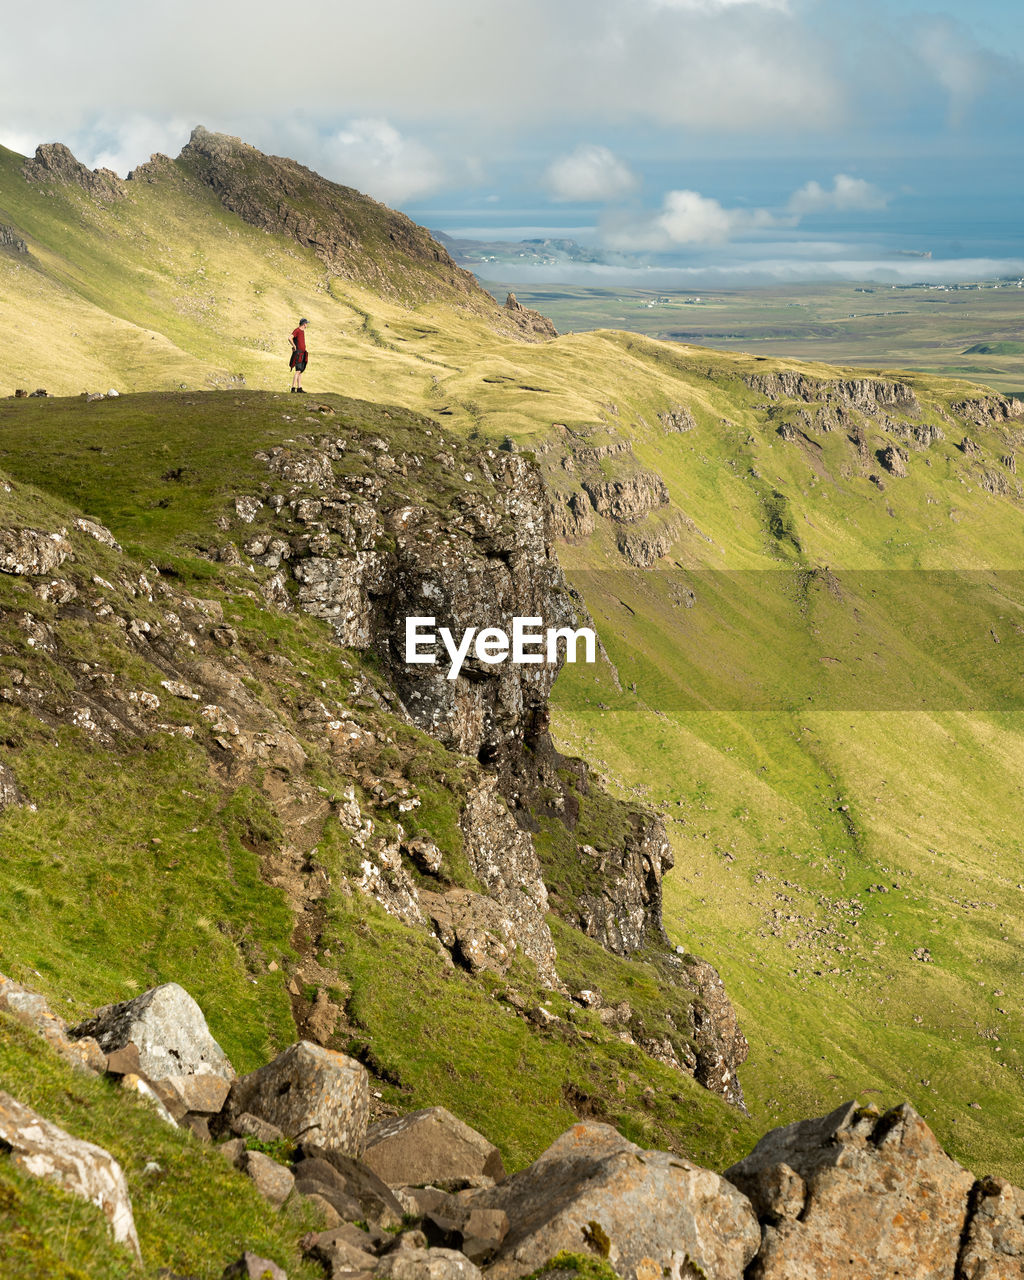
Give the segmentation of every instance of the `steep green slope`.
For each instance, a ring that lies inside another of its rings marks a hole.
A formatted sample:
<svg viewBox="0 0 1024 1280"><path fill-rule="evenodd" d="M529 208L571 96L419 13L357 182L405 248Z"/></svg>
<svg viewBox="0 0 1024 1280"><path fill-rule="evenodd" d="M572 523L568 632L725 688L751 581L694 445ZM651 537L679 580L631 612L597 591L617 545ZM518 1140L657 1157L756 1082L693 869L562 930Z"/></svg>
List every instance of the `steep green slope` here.
<svg viewBox="0 0 1024 1280"><path fill-rule="evenodd" d="M609 1024L563 995L544 990L525 958L503 976L456 968L427 930L395 919L357 885L368 850L338 818L353 800L374 823L374 843L398 831L391 790L419 802L401 817L406 838L429 837L444 853L443 873L416 878L421 888L472 887L459 828L459 810L481 770L476 760L446 749L393 712L394 697L373 654L339 647L326 623L263 598L273 573L249 562L242 545L252 533L235 512L234 499L268 484L256 452L294 441L298 423L290 401L260 394L151 395L103 401L13 400L0 403L0 529L67 530L70 557L49 575L0 574L0 706L5 768L12 769L25 800L1 814L0 970L46 994L68 1019L163 981L178 981L196 997L240 1073L260 1065L310 1027L314 1007L333 1013L325 1043L359 1055L376 1075L377 1110L444 1104L499 1142L511 1169L526 1164L580 1113L601 1115L647 1146L671 1147L721 1167L750 1147L756 1135L744 1115L642 1051L626 1027L662 1031L668 991L655 953L624 961L553 917L561 973L571 989L597 985L608 1004L630 1003L629 1021ZM271 1223L248 1188L220 1208L242 1179L183 1136L171 1134L109 1082L69 1083L68 1071L14 1022L0 1018L0 1076L6 1089L119 1156L129 1179L147 1266L215 1278L243 1245L263 1249L302 1276L294 1244L309 1223L300 1213ZM126 1268L88 1214L6 1170L0 1170L0 1241L18 1265L10 1275L121 1276ZM395 451L421 445L429 423L396 409L331 398L329 424L356 444L385 438ZM391 496L444 508L471 491L463 476L424 462ZM51 1212L82 1223L90 1245L69 1251L45 1226ZM75 523L82 512L107 524L125 550L105 545ZM340 755L327 715L339 716L360 746ZM155 1185L150 1159L166 1170Z"/></svg>

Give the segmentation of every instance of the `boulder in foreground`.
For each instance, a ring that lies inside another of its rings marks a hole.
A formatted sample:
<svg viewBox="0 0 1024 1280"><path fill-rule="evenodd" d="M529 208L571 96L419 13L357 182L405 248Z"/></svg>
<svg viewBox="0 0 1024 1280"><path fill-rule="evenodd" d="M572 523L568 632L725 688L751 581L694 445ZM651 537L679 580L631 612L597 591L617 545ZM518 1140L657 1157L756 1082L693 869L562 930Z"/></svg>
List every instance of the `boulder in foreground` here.
<svg viewBox="0 0 1024 1280"><path fill-rule="evenodd" d="M130 1198L125 1178L118 1162L106 1151L95 1145L73 1137L6 1093L0 1093L0 1148L8 1149L15 1164L31 1175L53 1181L66 1190L96 1205L103 1211L115 1240L129 1247L138 1259L140 1253Z"/></svg>
<svg viewBox="0 0 1024 1280"><path fill-rule="evenodd" d="M367 1132L363 1161L389 1186L448 1184L484 1177L500 1181L506 1177L500 1152L488 1140L443 1107L437 1106L417 1111L398 1118L385 1120L371 1126Z"/></svg>
<svg viewBox="0 0 1024 1280"><path fill-rule="evenodd" d="M888 1280L892 1277L911 1277L915 1280L954 1280L974 1178L944 1153L926 1123L908 1103L880 1116L851 1102L820 1119L797 1122L769 1132L747 1157L727 1170L725 1176L751 1199L764 1228L761 1249L747 1276L752 1280Z"/></svg>
<svg viewBox="0 0 1024 1280"><path fill-rule="evenodd" d="M366 1135L369 1110L369 1088L367 1071L358 1061L304 1040L290 1047L267 1065L234 1082L225 1107L228 1123L247 1113L275 1126L287 1137L356 1156L361 1155Z"/></svg>
<svg viewBox="0 0 1024 1280"><path fill-rule="evenodd" d="M100 1009L92 1018L71 1029L70 1034L77 1038L91 1036L108 1055L133 1043L139 1050L139 1073L152 1080L195 1074L214 1074L230 1081L236 1074L227 1056L211 1034L199 1004L177 983L168 983L149 990L132 1000Z"/></svg>
<svg viewBox="0 0 1024 1280"><path fill-rule="evenodd" d="M709 1280L741 1280L760 1243L760 1230L750 1202L723 1178L670 1153L644 1150L625 1139L609 1126L587 1121L567 1130L535 1163L498 1186L464 1197L475 1207L505 1210L510 1222L509 1232L487 1273L494 1280L515 1280L534 1271L561 1251L603 1256L623 1280L661 1280L661 1276L702 1276Z"/></svg>

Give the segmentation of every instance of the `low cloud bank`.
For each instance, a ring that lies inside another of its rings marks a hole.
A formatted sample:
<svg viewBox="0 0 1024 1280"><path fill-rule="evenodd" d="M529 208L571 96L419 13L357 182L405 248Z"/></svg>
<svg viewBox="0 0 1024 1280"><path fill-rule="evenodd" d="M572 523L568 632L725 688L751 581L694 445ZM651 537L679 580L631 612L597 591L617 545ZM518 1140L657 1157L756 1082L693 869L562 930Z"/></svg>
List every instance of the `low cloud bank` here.
<svg viewBox="0 0 1024 1280"><path fill-rule="evenodd" d="M728 263L710 263L688 266L655 266L633 268L596 264L568 264L549 267L501 265L493 273L504 283L562 284L608 288L622 287L680 289L717 287L728 288L777 284L823 282L847 282L891 284L930 283L938 284L988 280L1024 276L1024 258L986 258L926 259L916 257L903 259L883 258L816 259L770 259Z"/></svg>

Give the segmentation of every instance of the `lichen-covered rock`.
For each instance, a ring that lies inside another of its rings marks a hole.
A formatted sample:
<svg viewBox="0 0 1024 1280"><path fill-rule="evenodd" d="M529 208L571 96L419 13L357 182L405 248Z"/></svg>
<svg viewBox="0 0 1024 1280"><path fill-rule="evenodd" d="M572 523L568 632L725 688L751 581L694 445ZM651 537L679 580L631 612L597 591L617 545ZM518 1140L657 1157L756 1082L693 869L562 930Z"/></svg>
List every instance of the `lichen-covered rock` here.
<svg viewBox="0 0 1024 1280"><path fill-rule="evenodd" d="M42 530L27 528L0 529L0 571L8 574L33 576L50 574L73 554L72 547L63 531L49 533Z"/></svg>
<svg viewBox="0 0 1024 1280"><path fill-rule="evenodd" d="M901 1275L919 1280L953 1280L974 1178L943 1152L930 1129L908 1103L882 1116L849 1102L822 1119L802 1121L769 1132L746 1158L728 1169L725 1176L751 1199L763 1226L763 1242L747 1276L752 1280L888 1280Z"/></svg>
<svg viewBox="0 0 1024 1280"><path fill-rule="evenodd" d="M0 762L0 814L6 809L19 806L25 803L25 798L22 793L13 770L7 764Z"/></svg>
<svg viewBox="0 0 1024 1280"><path fill-rule="evenodd" d="M469 796L460 820L466 854L475 875L512 924L515 937L524 954L534 962L542 982L554 990L561 986L555 967L556 952L547 921L548 899L539 861L530 836L518 826L500 796L495 777L485 776Z"/></svg>
<svg viewBox="0 0 1024 1280"><path fill-rule="evenodd" d="M598 514L620 522L630 523L638 521L669 502L668 490L661 477L653 473L640 471L606 480L584 479L583 485Z"/></svg>
<svg viewBox="0 0 1024 1280"><path fill-rule="evenodd" d="M456 888L444 894L421 892L419 898L422 909L429 919L438 938L451 954L454 960L474 974L485 970L504 975L511 966L517 946L514 926L495 901L478 893Z"/></svg>
<svg viewBox="0 0 1024 1280"><path fill-rule="evenodd" d="M378 1261L375 1276L380 1280L480 1280L482 1273L465 1255L454 1250L443 1248L415 1248L411 1249L399 1249L389 1253Z"/></svg>
<svg viewBox="0 0 1024 1280"><path fill-rule="evenodd" d="M239 1164L240 1169L253 1181L258 1191L273 1207L278 1208L282 1205L295 1186L295 1177L292 1171L263 1153L256 1151L246 1151Z"/></svg>
<svg viewBox="0 0 1024 1280"><path fill-rule="evenodd" d="M110 1053L132 1043L138 1047L140 1071L152 1080L191 1074L213 1074L231 1081L236 1073L223 1050L210 1033L201 1009L192 997L178 984L168 983L149 990L133 1000L101 1008L93 1017L71 1029L69 1034L75 1037L92 1036L106 1053Z"/></svg>
<svg viewBox="0 0 1024 1280"><path fill-rule="evenodd" d="M627 956L634 953L650 941L663 941L661 877L675 864L663 818L638 812L634 816L634 832L610 850L598 850L590 846L581 846L579 855L593 874L587 878L595 889L581 893L577 905L577 922L583 931L617 954Z"/></svg>
<svg viewBox="0 0 1024 1280"><path fill-rule="evenodd" d="M667 1152L643 1151L605 1124L581 1123L564 1133L534 1164L493 1189L478 1191L464 1197L472 1206L503 1209L510 1221L509 1231L487 1274L495 1280L512 1280L530 1273L559 1251L590 1253L604 1257L623 1280L656 1280L662 1276L704 1275L709 1280L740 1280L760 1241L760 1231L750 1202L722 1177Z"/></svg>
<svg viewBox="0 0 1024 1280"><path fill-rule="evenodd" d="M743 1095L737 1072L748 1055L749 1045L740 1028L722 979L711 964L697 956L687 955L679 959L668 958L669 966L680 973L684 984L696 997L689 1010L696 1060L694 1076L700 1084L737 1105L743 1107Z"/></svg>
<svg viewBox="0 0 1024 1280"><path fill-rule="evenodd" d="M115 1240L127 1246L139 1258L140 1252L128 1188L120 1165L108 1152L93 1144L73 1137L6 1093L0 1093L0 1145L10 1152L10 1158L27 1173L56 1183L66 1190L96 1205L103 1211Z"/></svg>
<svg viewBox="0 0 1024 1280"><path fill-rule="evenodd" d="M363 1160L389 1186L403 1186L407 1184L445 1184L483 1176L500 1181L506 1176L500 1153L487 1139L442 1107L430 1107L398 1118L381 1121L370 1127L367 1133Z"/></svg>
<svg viewBox="0 0 1024 1280"><path fill-rule="evenodd" d="M976 1184L971 1194L969 1220L963 1235L955 1280L1022 1280L1024 1276L1024 1191L999 1178L986 1178Z"/></svg>
<svg viewBox="0 0 1024 1280"><path fill-rule="evenodd" d="M108 528L99 522L85 517L79 517L74 520L75 527L114 551L121 552L122 548Z"/></svg>
<svg viewBox="0 0 1024 1280"><path fill-rule="evenodd" d="M229 1122L241 1113L249 1113L278 1127L287 1138L300 1138L353 1155L360 1155L364 1144L369 1112L369 1087L366 1069L353 1058L303 1040L290 1047L268 1064L234 1082L223 1112Z"/></svg>

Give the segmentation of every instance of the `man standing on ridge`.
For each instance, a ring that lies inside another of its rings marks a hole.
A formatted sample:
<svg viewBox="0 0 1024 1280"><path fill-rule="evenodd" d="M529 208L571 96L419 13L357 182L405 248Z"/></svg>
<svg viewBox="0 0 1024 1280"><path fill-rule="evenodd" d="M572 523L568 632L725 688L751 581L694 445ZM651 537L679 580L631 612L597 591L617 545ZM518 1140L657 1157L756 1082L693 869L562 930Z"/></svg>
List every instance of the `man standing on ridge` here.
<svg viewBox="0 0 1024 1280"><path fill-rule="evenodd" d="M308 359L305 337L305 328L309 323L308 319L302 317L297 328L291 333L291 344L292 348L289 366L294 372L291 393L305 393L301 385L302 374L307 365Z"/></svg>

